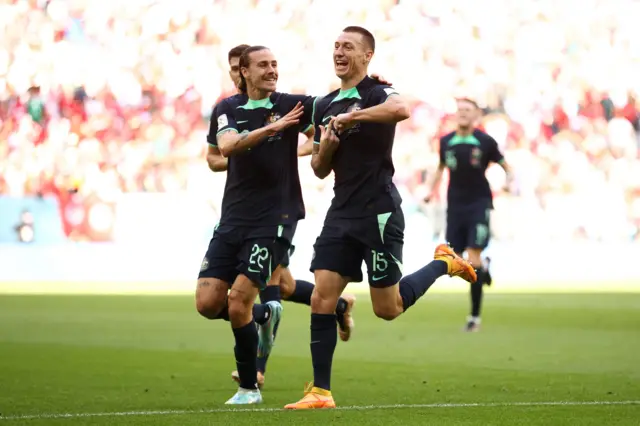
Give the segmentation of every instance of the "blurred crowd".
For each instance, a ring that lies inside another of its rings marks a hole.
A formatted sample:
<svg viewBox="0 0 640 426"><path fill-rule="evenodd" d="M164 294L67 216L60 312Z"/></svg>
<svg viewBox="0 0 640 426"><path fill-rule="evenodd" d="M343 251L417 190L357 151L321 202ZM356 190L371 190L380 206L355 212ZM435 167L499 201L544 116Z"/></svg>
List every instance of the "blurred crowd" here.
<svg viewBox="0 0 640 426"><path fill-rule="evenodd" d="M480 126L496 138L516 173L516 183L508 194L501 190L504 178L499 168L490 168L489 175L496 197L494 234L503 239L547 239L640 240L640 38L637 31L640 3L630 0L540 0L471 2L466 0L196 0L0 0L0 195L56 195L64 206L74 200L98 199L112 204L125 192L192 192L219 206L225 175L210 173L204 159L210 110L217 100L234 92L227 74L227 50L240 43L269 45L279 59L279 90L298 93L323 94L338 87L331 60L333 40L344 25L363 25L375 34L378 48L370 71L380 73L413 102L412 118L398 126L395 153L397 182L405 198L406 214L424 214L437 221L443 205L422 206L426 180L438 164L437 139L452 128L453 96L473 96L486 111ZM309 215L322 215L331 197L331 183L314 178L304 158L301 173Z"/></svg>

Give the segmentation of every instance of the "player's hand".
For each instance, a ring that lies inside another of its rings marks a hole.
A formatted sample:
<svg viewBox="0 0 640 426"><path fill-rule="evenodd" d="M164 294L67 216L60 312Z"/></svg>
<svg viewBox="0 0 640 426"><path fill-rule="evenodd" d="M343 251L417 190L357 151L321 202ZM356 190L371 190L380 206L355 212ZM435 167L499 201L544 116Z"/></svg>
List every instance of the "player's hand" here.
<svg viewBox="0 0 640 426"><path fill-rule="evenodd" d="M286 129L292 126L299 124L301 118L304 111L304 108L301 102L298 102L294 108L288 113L275 122L268 126L270 131L274 134L281 132Z"/></svg>
<svg viewBox="0 0 640 426"><path fill-rule="evenodd" d="M511 193L513 192L512 190L514 182L514 178L512 174L511 173L507 173L505 183L503 187L503 191L507 193Z"/></svg>
<svg viewBox="0 0 640 426"><path fill-rule="evenodd" d="M345 113L337 115L332 121L334 129L336 130L337 134L341 134L345 131L353 127L357 124L353 117L352 113Z"/></svg>
<svg viewBox="0 0 640 426"><path fill-rule="evenodd" d="M320 145L325 147L331 151L335 151L337 148L340 142L334 128L334 120L331 120L326 127L321 125L320 128L321 133L320 138Z"/></svg>
<svg viewBox="0 0 640 426"><path fill-rule="evenodd" d="M388 81L382 76L376 73L372 73L371 76L371 78L377 81L378 83L391 86L393 84L389 81Z"/></svg>
<svg viewBox="0 0 640 426"><path fill-rule="evenodd" d="M434 199L435 193L434 195L435 190L430 190L427 194L423 199L424 202L428 204L429 203Z"/></svg>

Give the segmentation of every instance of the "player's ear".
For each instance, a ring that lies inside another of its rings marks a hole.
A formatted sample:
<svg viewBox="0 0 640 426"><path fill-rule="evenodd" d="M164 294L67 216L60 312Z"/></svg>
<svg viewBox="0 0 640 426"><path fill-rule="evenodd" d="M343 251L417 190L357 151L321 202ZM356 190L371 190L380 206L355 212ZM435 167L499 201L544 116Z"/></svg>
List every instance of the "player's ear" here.
<svg viewBox="0 0 640 426"><path fill-rule="evenodd" d="M371 50L367 50L366 52L365 50L364 60L364 64L367 64L371 62L373 55L373 51Z"/></svg>

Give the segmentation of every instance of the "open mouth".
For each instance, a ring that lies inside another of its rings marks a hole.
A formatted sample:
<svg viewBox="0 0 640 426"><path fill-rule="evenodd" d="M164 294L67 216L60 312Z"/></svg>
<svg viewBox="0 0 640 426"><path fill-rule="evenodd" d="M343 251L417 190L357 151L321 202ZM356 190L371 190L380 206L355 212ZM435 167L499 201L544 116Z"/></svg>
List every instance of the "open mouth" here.
<svg viewBox="0 0 640 426"><path fill-rule="evenodd" d="M346 70L348 66L348 61L339 59L337 59L334 61L336 70L341 71L346 71Z"/></svg>
<svg viewBox="0 0 640 426"><path fill-rule="evenodd" d="M267 77L263 79L265 82L272 83L276 83L277 81L277 77L273 76L269 77Z"/></svg>

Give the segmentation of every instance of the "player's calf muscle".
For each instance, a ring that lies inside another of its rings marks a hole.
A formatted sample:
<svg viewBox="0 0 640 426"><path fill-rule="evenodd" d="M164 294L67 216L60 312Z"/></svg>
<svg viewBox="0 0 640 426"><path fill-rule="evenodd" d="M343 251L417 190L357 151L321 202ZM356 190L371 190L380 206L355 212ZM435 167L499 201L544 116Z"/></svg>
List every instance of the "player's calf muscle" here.
<svg viewBox="0 0 640 426"><path fill-rule="evenodd" d="M466 251L467 251L469 263L470 263L475 267L481 267L482 265L481 255L482 251L481 249L472 248L468 248Z"/></svg>
<svg viewBox="0 0 640 426"><path fill-rule="evenodd" d="M330 314L334 312L338 300L347 283L347 281L338 274L330 271L315 271L316 284L311 297L311 309L312 313L325 314Z"/></svg>
<svg viewBox="0 0 640 426"><path fill-rule="evenodd" d="M398 284L385 288L370 288L373 310L375 315L379 318L389 321L393 320L403 313L403 304L398 289Z"/></svg>
<svg viewBox="0 0 640 426"><path fill-rule="evenodd" d="M295 281L289 270L283 268L279 277L280 292L282 299L287 299L294 293L296 285Z"/></svg>

